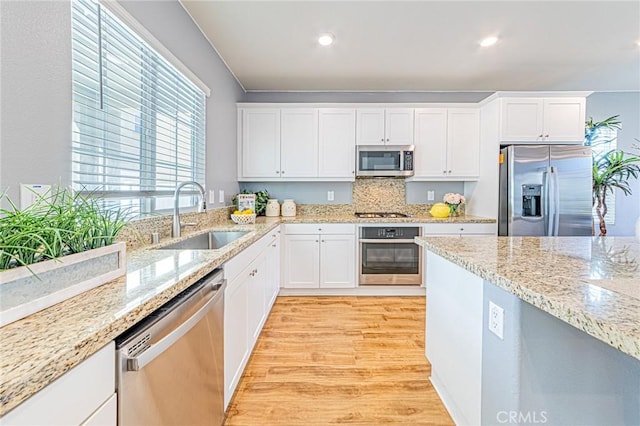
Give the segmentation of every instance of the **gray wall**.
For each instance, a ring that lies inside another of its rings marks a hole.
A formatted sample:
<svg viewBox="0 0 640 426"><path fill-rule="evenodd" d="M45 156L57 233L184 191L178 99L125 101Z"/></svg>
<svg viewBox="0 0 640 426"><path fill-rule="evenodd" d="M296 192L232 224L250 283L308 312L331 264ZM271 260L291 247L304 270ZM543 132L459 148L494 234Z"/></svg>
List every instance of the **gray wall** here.
<svg viewBox="0 0 640 426"><path fill-rule="evenodd" d="M71 172L71 122L72 118L71 83L70 1L4 1L0 1L2 47L1 51L2 79L0 165L0 191L9 188L9 196L18 201L19 183L69 184ZM238 189L236 166L236 103L244 98L243 90L177 0L162 1L128 1L119 3L144 26L210 88L212 93L207 102L207 189L225 190L227 202Z"/></svg>
<svg viewBox="0 0 640 426"><path fill-rule="evenodd" d="M640 92L599 92L591 95L587 98L586 109L587 117L593 117L596 122L619 113L623 128L618 132L618 148L636 155L640 155L640 149L632 149L633 145L640 145L636 139L640 139ZM615 224L607 225L607 235L618 236L625 236L634 235L635 224L640 216L640 180L631 181L632 195L626 197L620 190L616 190L616 213Z"/></svg>
<svg viewBox="0 0 640 426"><path fill-rule="evenodd" d="M1 57L0 140L0 192L9 189L9 197L19 203L19 183L69 184L71 175L71 123L72 119L71 88L71 73L70 4L65 1L39 1L27 2L2 0L0 4Z"/></svg>
<svg viewBox="0 0 640 426"><path fill-rule="evenodd" d="M242 182L239 188L250 190L254 192L266 189L272 197L281 200L289 198L300 204L352 204L353 183L347 182L263 182ZM463 182L407 182L406 187L406 204L431 204L442 201L444 194L448 192L463 193ZM427 200L427 193L430 189L436 193L433 201ZM327 201L327 191L334 191L334 201Z"/></svg>
<svg viewBox="0 0 640 426"><path fill-rule="evenodd" d="M492 94L494 92L254 92L248 91L244 99L245 102L268 102L279 103L283 102L316 103L400 103L404 102L408 103L437 102L478 102L483 99Z"/></svg>

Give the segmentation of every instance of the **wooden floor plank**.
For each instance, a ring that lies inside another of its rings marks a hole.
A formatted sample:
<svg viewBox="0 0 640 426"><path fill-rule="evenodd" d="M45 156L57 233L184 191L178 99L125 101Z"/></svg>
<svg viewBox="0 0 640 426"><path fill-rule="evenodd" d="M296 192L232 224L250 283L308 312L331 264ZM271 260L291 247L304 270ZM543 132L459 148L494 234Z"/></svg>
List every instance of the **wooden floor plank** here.
<svg viewBox="0 0 640 426"><path fill-rule="evenodd" d="M398 424L403 425L449 425L453 423L429 381L430 366L424 355L424 331L425 305L423 297L278 297L228 409L226 426L274 425L281 426L345 424L356 425Z"/></svg>

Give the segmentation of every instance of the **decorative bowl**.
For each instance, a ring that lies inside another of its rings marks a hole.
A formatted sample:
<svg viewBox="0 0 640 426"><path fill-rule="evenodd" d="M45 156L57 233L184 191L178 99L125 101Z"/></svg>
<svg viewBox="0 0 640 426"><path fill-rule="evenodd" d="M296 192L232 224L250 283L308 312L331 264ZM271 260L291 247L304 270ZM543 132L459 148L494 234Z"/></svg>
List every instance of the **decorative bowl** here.
<svg viewBox="0 0 640 426"><path fill-rule="evenodd" d="M237 224L254 224L256 219L256 215L255 213L253 214L231 214L231 220Z"/></svg>

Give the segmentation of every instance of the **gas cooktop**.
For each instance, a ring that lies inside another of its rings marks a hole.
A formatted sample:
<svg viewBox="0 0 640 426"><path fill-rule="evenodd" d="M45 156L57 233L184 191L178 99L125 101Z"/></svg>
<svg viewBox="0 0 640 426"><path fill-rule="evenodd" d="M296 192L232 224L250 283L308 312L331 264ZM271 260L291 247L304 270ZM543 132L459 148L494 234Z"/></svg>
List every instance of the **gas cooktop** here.
<svg viewBox="0 0 640 426"><path fill-rule="evenodd" d="M407 214L391 212L356 212L355 215L360 218L404 218L409 217Z"/></svg>

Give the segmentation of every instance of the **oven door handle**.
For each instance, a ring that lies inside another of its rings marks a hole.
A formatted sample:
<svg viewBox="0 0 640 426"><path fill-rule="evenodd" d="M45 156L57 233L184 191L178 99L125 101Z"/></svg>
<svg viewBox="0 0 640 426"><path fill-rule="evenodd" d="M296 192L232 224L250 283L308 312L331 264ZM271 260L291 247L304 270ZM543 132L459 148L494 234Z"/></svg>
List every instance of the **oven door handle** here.
<svg viewBox="0 0 640 426"><path fill-rule="evenodd" d="M411 239L360 239L359 242L362 243L374 243L391 244L406 243L410 243L415 244L415 240Z"/></svg>
<svg viewBox="0 0 640 426"><path fill-rule="evenodd" d="M139 371L174 344L188 332L208 314L214 304L224 295L224 291L226 280L223 280L217 292L214 293L201 308L185 321L167 335L151 346L139 355L137 357L127 358L127 371ZM212 284L212 290L218 284Z"/></svg>

